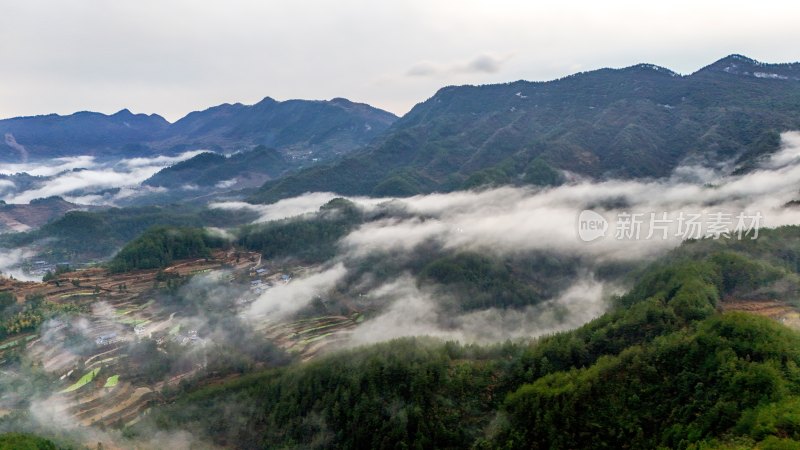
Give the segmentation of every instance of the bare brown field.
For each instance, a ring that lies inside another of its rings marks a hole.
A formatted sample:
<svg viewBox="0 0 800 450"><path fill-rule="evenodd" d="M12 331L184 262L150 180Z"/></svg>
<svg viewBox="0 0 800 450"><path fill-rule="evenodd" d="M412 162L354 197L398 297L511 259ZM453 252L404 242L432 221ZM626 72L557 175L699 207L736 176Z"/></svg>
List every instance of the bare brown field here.
<svg viewBox="0 0 800 450"><path fill-rule="evenodd" d="M721 305L723 311L740 311L770 318L795 329L800 329L800 310L793 306L785 302L767 299L763 300L740 300L732 299L723 301Z"/></svg>

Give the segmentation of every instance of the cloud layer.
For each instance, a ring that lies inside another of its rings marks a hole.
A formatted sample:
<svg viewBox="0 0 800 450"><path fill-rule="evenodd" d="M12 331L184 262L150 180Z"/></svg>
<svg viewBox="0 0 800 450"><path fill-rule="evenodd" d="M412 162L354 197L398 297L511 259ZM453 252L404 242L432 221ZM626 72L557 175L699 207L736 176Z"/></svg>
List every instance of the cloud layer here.
<svg viewBox="0 0 800 450"><path fill-rule="evenodd" d="M341 196L330 192L314 192L291 198L280 200L274 203L265 205L248 203L239 201L213 202L209 204L210 208L229 210L245 210L258 213L259 217L254 221L257 223L277 220L304 215L318 211L320 207L331 200ZM383 198L349 197L350 200L355 202L363 208L373 207L392 199Z"/></svg>
<svg viewBox="0 0 800 450"><path fill-rule="evenodd" d="M439 63L428 61L422 61L415 64L406 72L407 76L417 77L440 76L446 77L455 74L493 74L499 72L509 57L500 57L489 54L481 54L467 61L463 61L447 63Z"/></svg>
<svg viewBox="0 0 800 450"><path fill-rule="evenodd" d="M150 158L134 158L111 162L101 163L91 156L80 156L54 159L48 162L38 162L34 164L5 164L0 170L0 175L13 175L22 173L43 178L33 181L32 185L17 189L12 180L1 180L7 183L0 186L0 198L8 203L18 203L25 204L34 199L55 196L61 196L68 200L85 204L108 204L113 205L115 201L144 192L151 192L154 188L139 185L166 166L188 159L202 152L202 150L184 152L176 156L158 156ZM111 196L92 194L97 191L120 188L120 191ZM10 181L13 186L7 185Z"/></svg>
<svg viewBox="0 0 800 450"><path fill-rule="evenodd" d="M346 267L355 267L367 257L376 253L397 259L424 244L435 243L448 252L473 251L500 257L545 253L580 260L582 267L570 287L546 302L518 310L491 309L457 315L439 309L441 292L422 287L412 274L404 274L382 285L369 287L364 296L382 311L355 330L352 339L356 344L406 335L429 334L450 338L482 341L535 336L579 325L603 313L607 297L621 287L597 280L591 271L601 263L647 261L679 245L685 237L679 230L678 218L682 214L699 214L706 218L720 212L734 216L739 212L762 215L761 228L800 223L800 209L785 205L800 196L800 133L785 133L782 150L761 162L759 169L742 176L723 176L718 170L683 167L671 178L652 181L584 181L548 189L505 187L486 190L423 195L396 200L352 199L366 209L382 208L403 211L402 215L367 222L343 238L334 265L315 274L266 292L253 304L251 313L273 313L282 318L296 311L346 276ZM226 204L229 208L243 207L260 210L263 220L316 209L334 194L306 194L269 206ZM595 242L584 242L579 236L578 215L585 209L596 211L610 222L610 232ZM614 235L624 214L642 214L643 226L639 239ZM670 219L665 238L660 230L647 240L649 213ZM685 181L689 173L702 180Z"/></svg>

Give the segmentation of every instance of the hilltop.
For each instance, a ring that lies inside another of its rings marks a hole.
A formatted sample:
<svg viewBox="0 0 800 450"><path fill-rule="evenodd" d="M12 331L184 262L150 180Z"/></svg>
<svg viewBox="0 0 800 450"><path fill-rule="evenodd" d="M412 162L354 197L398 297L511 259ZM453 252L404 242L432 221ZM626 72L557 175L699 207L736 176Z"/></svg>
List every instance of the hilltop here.
<svg viewBox="0 0 800 450"><path fill-rule="evenodd" d="M368 143L397 119L393 114L370 106L339 98L326 101L294 100L279 101L267 97L254 105L224 104L191 113L172 124L157 114L134 114L125 109L111 115L93 112L79 112L65 116L53 114L0 120L0 135L5 137L0 143L0 161L15 162L79 155L92 155L102 159L178 153L186 149L209 149L224 153L245 150L261 145L281 150L288 158L297 160L326 159L347 153Z"/></svg>
<svg viewBox="0 0 800 450"><path fill-rule="evenodd" d="M650 64L580 73L549 82L516 81L511 83L477 86L451 86L440 89L433 97L417 105L366 148L328 165L310 168L280 180L269 181L251 199L255 202L271 202L310 191L332 191L345 195L404 195L503 184L547 185L557 183L566 176L604 178L666 177L678 164L691 163L723 168L728 171L745 170L760 156L778 149L780 132L800 128L800 64L765 64L734 54L684 77L670 70Z"/></svg>

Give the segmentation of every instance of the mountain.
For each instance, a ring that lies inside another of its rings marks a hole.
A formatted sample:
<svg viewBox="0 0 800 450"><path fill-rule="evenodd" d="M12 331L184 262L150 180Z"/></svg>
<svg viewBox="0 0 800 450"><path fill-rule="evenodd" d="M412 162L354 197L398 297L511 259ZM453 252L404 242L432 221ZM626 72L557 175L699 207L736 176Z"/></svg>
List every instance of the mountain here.
<svg viewBox="0 0 800 450"><path fill-rule="evenodd" d="M366 148L333 163L305 170L293 176L266 183L251 201L268 202L309 191L333 191L347 195L408 195L421 192L444 191L490 184L554 184L565 172L598 178L664 177L680 163L688 161L745 170L756 157L778 149L780 132L800 128L800 64L765 64L734 54L685 77L655 64L642 64L621 69L601 69L547 82L518 81L513 83L477 86L449 86L438 91L433 97L415 107Z"/></svg>
<svg viewBox="0 0 800 450"><path fill-rule="evenodd" d="M53 263L65 261L79 264L111 256L124 245L136 238L149 228L156 226L189 227L212 227L235 226L250 222L255 218L253 213L202 208L185 204L171 204L167 206L151 206L120 208L110 208L90 207L88 211L75 208L56 216L40 227L17 233L0 234L0 249L29 247L38 252L36 258ZM7 209L18 208L27 208L32 209L40 204L54 208L58 199L35 200L32 205L0 205L0 220Z"/></svg>
<svg viewBox="0 0 800 450"><path fill-rule="evenodd" d="M141 153L143 143L162 133L169 127L169 123L159 115L134 114L126 109L110 115L93 112L79 112L65 116L53 114L40 116L22 117L0 120L0 134L4 137L0 143L0 161L23 161L77 155L115 156Z"/></svg>
<svg viewBox="0 0 800 450"><path fill-rule="evenodd" d="M800 63L768 64L760 62L742 55L733 54L701 69L698 73L723 73L745 77L751 77L764 79L800 81Z"/></svg>
<svg viewBox="0 0 800 450"><path fill-rule="evenodd" d="M75 155L94 155L98 157L125 157L178 152L187 149L207 148L227 153L263 145L277 149L299 164L306 160L325 160L365 145L382 132L398 118L390 113L367 105L339 98L328 101L291 100L280 102L268 97L255 105L227 104L192 113L172 124L157 115L134 114L126 109L112 115L90 112L79 112L65 117L56 114L0 120L0 133L4 138L0 143L0 161L14 162Z"/></svg>
<svg viewBox="0 0 800 450"><path fill-rule="evenodd" d="M291 100L280 102L268 97L255 105L227 104L192 113L170 126L168 138L156 145L166 148L181 146L187 148L208 148L226 151L239 150L257 145L261 145L282 150L294 159L318 158L323 159L346 153L351 150L365 145L391 125L398 118L388 112L340 98L324 101Z"/></svg>
<svg viewBox="0 0 800 450"><path fill-rule="evenodd" d="M796 317L800 244L800 227L791 226L765 231L757 240L726 239L690 241L636 274L633 288L614 300L610 311L576 329L531 340L482 346L427 338L408 338L335 352L305 363L270 369L227 380L185 387L128 430L130 436L146 437L157 431L195 430L203 441L236 448L342 448L605 449L609 448L796 449L800 440L800 377L800 336L796 324L774 313L787 308Z"/></svg>
<svg viewBox="0 0 800 450"><path fill-rule="evenodd" d="M237 153L227 157L216 153L206 152L161 170L143 183L148 186L171 188L178 188L186 186L195 186L199 188L212 188L237 189L249 187L257 187L266 180L278 176L290 166L290 162L277 150L267 148L262 145L250 151Z"/></svg>

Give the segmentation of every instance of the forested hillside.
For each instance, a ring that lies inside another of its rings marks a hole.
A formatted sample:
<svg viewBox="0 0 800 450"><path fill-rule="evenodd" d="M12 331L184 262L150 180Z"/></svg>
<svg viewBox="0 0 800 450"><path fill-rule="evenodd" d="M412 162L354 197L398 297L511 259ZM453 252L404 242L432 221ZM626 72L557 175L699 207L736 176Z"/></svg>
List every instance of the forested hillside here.
<svg viewBox="0 0 800 450"><path fill-rule="evenodd" d="M80 261L98 258L107 258L151 227L156 226L184 227L225 226L245 223L254 217L252 213L244 212L233 212L182 205L114 208L94 212L84 211L72 211L38 229L23 233L7 234L0 236L0 247L11 248L25 246L42 242L48 242L42 256L57 262Z"/></svg>
<svg viewBox="0 0 800 450"><path fill-rule="evenodd" d="M518 81L506 84L446 87L415 107L365 149L328 166L308 169L286 179L268 182L251 199L256 202L271 202L310 191L331 191L347 195L401 196L434 191L446 191L482 185L515 184L549 185L560 182L560 170L598 178L664 177L685 160L746 170L757 156L777 150L780 132L800 129L800 64L765 64L734 54L685 77L659 66L642 64L622 69L605 69L583 73L548 82Z"/></svg>
<svg viewBox="0 0 800 450"><path fill-rule="evenodd" d="M36 436L17 433L8 433L0 435L0 450L57 450L65 447L57 447L53 442Z"/></svg>
<svg viewBox="0 0 800 450"><path fill-rule="evenodd" d="M767 231L759 241L690 241L637 276L638 282L607 314L575 330L549 336L530 343L513 343L484 347L417 338L400 340L333 354L310 363L255 374L223 385L199 389L153 412L151 422L165 429L187 428L219 443L239 448L284 447L327 448L655 448L794 448L800 440L800 425L795 412L800 400L800 334L769 319L742 313L721 313L719 307L732 299L760 294L792 302L798 285L799 226Z"/></svg>
<svg viewBox="0 0 800 450"><path fill-rule="evenodd" d="M166 267L175 260L205 257L210 257L212 248L222 248L226 242L223 238L212 235L204 229L183 227L178 228L160 227L155 227L149 229L120 250L109 263L110 272L120 273L138 269L154 269Z"/></svg>
<svg viewBox="0 0 800 450"><path fill-rule="evenodd" d="M186 186L211 187L241 178L252 178L256 181L276 177L289 168L289 162L278 151L260 146L250 151L235 154L228 157L214 153L202 153L190 159L165 168L147 180L143 184L150 186L173 188L180 188Z"/></svg>

